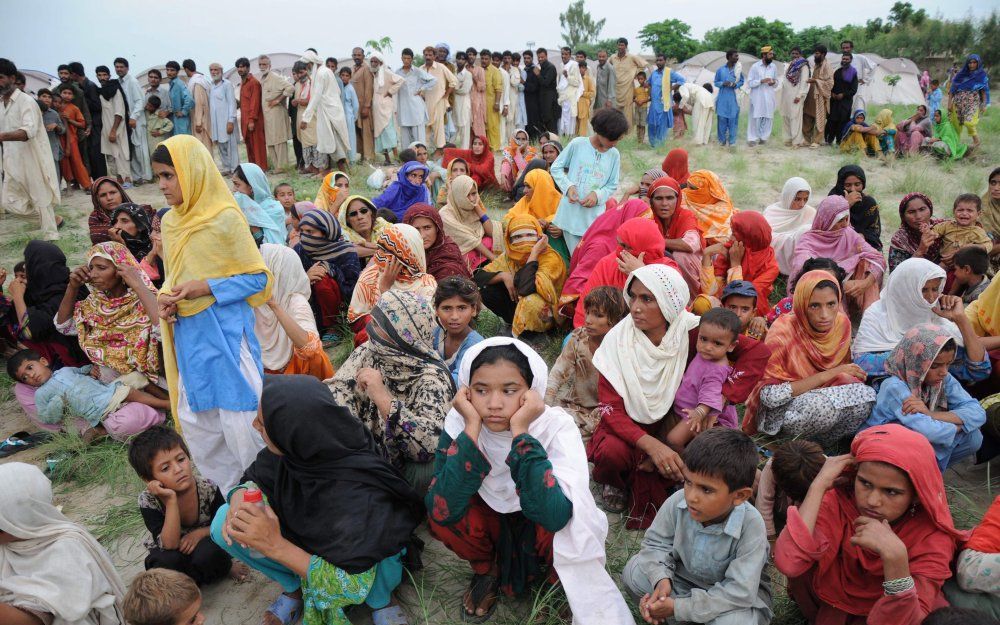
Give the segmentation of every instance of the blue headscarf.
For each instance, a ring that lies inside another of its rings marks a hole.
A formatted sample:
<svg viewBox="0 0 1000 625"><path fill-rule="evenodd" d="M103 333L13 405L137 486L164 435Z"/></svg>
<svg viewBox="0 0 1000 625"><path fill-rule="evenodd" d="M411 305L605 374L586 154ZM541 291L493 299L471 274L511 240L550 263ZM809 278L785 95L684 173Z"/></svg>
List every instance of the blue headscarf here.
<svg viewBox="0 0 1000 625"><path fill-rule="evenodd" d="M285 212L281 204L273 197L266 174L259 166L253 163L243 163L239 166L253 192L253 200L263 212L264 216L273 223L270 227L265 228L265 242L281 245L287 245L287 230L285 226Z"/></svg>
<svg viewBox="0 0 1000 625"><path fill-rule="evenodd" d="M973 91L988 90L988 76L984 68L979 54L970 54L963 67L953 78L949 93L954 94L960 91ZM974 71L969 69L969 63L974 60L978 62L978 68Z"/></svg>
<svg viewBox="0 0 1000 625"><path fill-rule="evenodd" d="M391 184L382 194L374 198L373 202L376 207L390 209L396 216L398 221L402 221L404 215L409 207L417 203L431 203L429 189L424 184L414 185L407 178L407 174L421 169L424 173L425 181L430 169L425 165L417 161L410 161L403 165L397 175L397 180Z"/></svg>
<svg viewBox="0 0 1000 625"><path fill-rule="evenodd" d="M248 222L251 227L259 228L259 231L253 232L254 240L258 247L263 243L267 242L268 232L273 230L274 226L270 219L265 215L262 208L250 197L240 192L234 192L233 196Z"/></svg>
<svg viewBox="0 0 1000 625"><path fill-rule="evenodd" d="M866 119L866 113L864 109L857 109L842 129L840 138L844 141L854 125L860 125L868 129L869 125L865 120L860 123L855 121L856 117L859 115Z"/></svg>

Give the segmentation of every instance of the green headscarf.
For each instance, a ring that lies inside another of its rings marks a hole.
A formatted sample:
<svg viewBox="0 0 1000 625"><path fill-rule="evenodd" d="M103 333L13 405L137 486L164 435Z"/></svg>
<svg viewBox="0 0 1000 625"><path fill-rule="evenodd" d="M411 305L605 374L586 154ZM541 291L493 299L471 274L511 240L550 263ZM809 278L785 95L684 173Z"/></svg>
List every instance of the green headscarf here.
<svg viewBox="0 0 1000 625"><path fill-rule="evenodd" d="M960 142L959 137L954 127L948 119L942 115L942 122L938 123L933 123L933 131L936 139L945 143L950 150L949 160L959 160L964 156L968 148L966 144Z"/></svg>

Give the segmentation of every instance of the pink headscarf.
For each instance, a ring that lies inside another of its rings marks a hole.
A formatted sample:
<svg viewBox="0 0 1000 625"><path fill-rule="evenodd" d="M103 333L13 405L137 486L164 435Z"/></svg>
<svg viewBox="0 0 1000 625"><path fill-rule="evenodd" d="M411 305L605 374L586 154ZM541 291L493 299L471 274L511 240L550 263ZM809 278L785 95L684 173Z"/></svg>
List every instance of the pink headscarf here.
<svg viewBox="0 0 1000 625"><path fill-rule="evenodd" d="M637 217L645 217L652 218L652 211L649 204L639 199L632 199L615 208L609 209L599 216L587 230L571 257L570 274L564 284L562 292L563 296L580 294L596 264L606 255L617 248L617 231L627 220Z"/></svg>
<svg viewBox="0 0 1000 625"><path fill-rule="evenodd" d="M803 265L808 258L832 258L850 277L862 261L868 261L868 269L880 279L885 270L886 262L881 253L866 242L864 238L850 226L839 230L830 229L844 217L850 215L850 206L843 196L835 195L824 198L820 203L810 231L805 232L796 243L792 266L793 287Z"/></svg>

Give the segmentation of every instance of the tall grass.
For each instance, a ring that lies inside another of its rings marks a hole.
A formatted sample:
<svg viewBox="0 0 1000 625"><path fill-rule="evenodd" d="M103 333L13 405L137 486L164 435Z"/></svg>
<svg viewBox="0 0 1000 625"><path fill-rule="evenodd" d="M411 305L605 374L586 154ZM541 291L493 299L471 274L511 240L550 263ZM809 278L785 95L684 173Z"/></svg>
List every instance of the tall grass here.
<svg viewBox="0 0 1000 625"><path fill-rule="evenodd" d="M102 484L110 486L113 492L137 492L142 487L142 483L127 461L128 452L127 445L110 439L106 439L89 444L85 443L76 433L55 433L49 441L43 444L39 448L46 458L56 460L51 476L54 482L73 482L75 488L85 488Z"/></svg>

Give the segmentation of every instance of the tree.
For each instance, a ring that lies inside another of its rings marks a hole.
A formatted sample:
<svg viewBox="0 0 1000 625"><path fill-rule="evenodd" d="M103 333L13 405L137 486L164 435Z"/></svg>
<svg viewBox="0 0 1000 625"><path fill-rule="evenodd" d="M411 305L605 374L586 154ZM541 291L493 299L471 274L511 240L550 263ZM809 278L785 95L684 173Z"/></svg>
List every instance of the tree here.
<svg viewBox="0 0 1000 625"><path fill-rule="evenodd" d="M386 36L379 39L373 39L366 42L365 46L370 49L384 54L392 52L392 38Z"/></svg>
<svg viewBox="0 0 1000 625"><path fill-rule="evenodd" d="M927 16L926 10L923 9L915 10L910 2L906 2L896 1L889 11L888 22L893 26L901 26L909 24L915 26L919 26L926 20Z"/></svg>
<svg viewBox="0 0 1000 625"><path fill-rule="evenodd" d="M808 56L812 51L815 45L822 44L831 50L839 50L839 43L844 38L841 30L828 26L815 26L803 29L795 34L793 43L801 48L804 55Z"/></svg>
<svg viewBox="0 0 1000 625"><path fill-rule="evenodd" d="M792 45L796 34L789 25L777 20L770 22L759 16L747 18L741 23L735 26L723 29L719 28L712 29L707 32L705 38L706 49L717 50L726 50L730 48L734 48L741 52L759 56L761 47L768 45L772 46L774 53L780 57L785 56Z"/></svg>
<svg viewBox="0 0 1000 625"><path fill-rule="evenodd" d="M574 48L574 52L579 51L585 52L590 60L596 60L598 50L605 50L610 56L616 53L617 49L617 38L609 38L590 43L582 44Z"/></svg>
<svg viewBox="0 0 1000 625"><path fill-rule="evenodd" d="M606 20L602 19L595 21L584 6L584 0L578 0L569 5L565 13L560 13L559 18L563 31L562 35L565 44L575 51L582 46L597 42Z"/></svg>
<svg viewBox="0 0 1000 625"><path fill-rule="evenodd" d="M645 46L650 48L656 53L662 53L667 57L682 61L688 59L696 53L698 48L698 42L690 36L690 26L682 21L675 19L668 19L660 22L656 22L645 25L639 33L638 38Z"/></svg>

